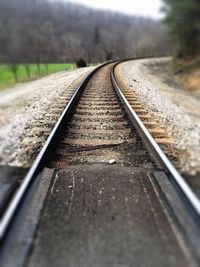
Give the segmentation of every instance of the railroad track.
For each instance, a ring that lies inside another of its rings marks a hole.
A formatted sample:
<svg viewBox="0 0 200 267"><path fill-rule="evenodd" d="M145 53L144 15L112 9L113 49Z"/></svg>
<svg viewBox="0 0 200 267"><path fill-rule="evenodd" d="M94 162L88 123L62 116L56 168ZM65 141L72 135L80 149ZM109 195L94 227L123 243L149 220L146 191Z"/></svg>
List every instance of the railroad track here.
<svg viewBox="0 0 200 267"><path fill-rule="evenodd" d="M71 175L69 187L72 191L67 205L69 210L65 220L69 220L72 212L72 202L74 195L75 181L73 177L77 173L76 166L105 166L105 170L115 173L117 171L112 168L113 164L125 168L126 175L129 176L131 168L135 169L137 173L147 173L150 181L157 193L160 197L164 192L167 205L173 205L175 198L178 206L174 211L176 219L180 224L183 218L187 221L188 226L184 227L185 242L188 242L194 251L195 258L200 259L200 253L197 247L199 232L200 201L158 145L159 144L166 146L170 143L170 139L166 137L165 132L153 121L132 91L120 87L115 74L117 67L117 63L107 63L96 68L83 82L78 88L70 100L31 168L13 197L8 203L2 216L0 227L0 235L3 247L5 242L5 249L3 248L0 257L6 255L9 245L8 237L13 235L15 227L15 218L22 212L24 203L32 190L37 179L48 178L49 182L43 197L43 204L47 196L47 204L52 195L54 199L54 188L57 185L59 176L64 185L65 180L62 181L64 172L69 169L72 173L66 175ZM30 260L30 266L34 266L34 258L38 257L37 249L33 257L30 257L30 243L24 257L24 261ZM146 178L140 178L144 191L147 192L150 185L145 189ZM99 193L108 190L106 181ZM35 229L32 234L33 239L37 229L37 222L35 222ZM44 230L45 219L42 219L41 228ZM180 266L188 266L184 261L180 261ZM177 266L173 260L168 266ZM55 194L59 192L63 188L59 186ZM175 246L175 241L171 240L166 242L170 242ZM55 198L54 200L62 210L62 208ZM85 172L85 169L80 169L80 172ZM148 175L154 173L154 178ZM100 173L105 171L100 169ZM53 215L52 220L56 220ZM116 218L113 214L111 218ZM40 243L40 233L38 242ZM45 215L48 217L48 211ZM4 262L8 259L5 257ZM82 194L81 190L78 194ZM58 217L62 215L58 213ZM191 228L193 232L191 235Z"/></svg>

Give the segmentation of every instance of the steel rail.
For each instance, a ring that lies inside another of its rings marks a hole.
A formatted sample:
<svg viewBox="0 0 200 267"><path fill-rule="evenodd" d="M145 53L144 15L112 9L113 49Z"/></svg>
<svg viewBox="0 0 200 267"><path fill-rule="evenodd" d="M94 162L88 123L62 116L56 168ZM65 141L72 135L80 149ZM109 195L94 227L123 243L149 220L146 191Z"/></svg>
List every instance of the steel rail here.
<svg viewBox="0 0 200 267"><path fill-rule="evenodd" d="M25 177L21 185L14 196L12 200L9 204L1 220L0 225L0 241L3 239L11 223L12 219L20 205L25 195L28 191L34 179L43 169L48 163L50 161L54 146L59 138L61 132L66 121L71 114L72 109L74 105L88 83L89 81L98 70L106 65L112 63L119 62L113 66L111 73L111 80L114 88L128 115L130 120L136 128L139 134L145 143L149 151L154 157L159 165L165 168L171 175L187 198L198 215L200 215L200 202L199 200L184 179L178 172L160 148L157 144L144 125L132 108L121 91L116 80L114 72L115 68L120 62L118 61L112 61L103 64L99 66L92 71L77 88L57 122L43 147L37 157L29 171Z"/></svg>
<svg viewBox="0 0 200 267"><path fill-rule="evenodd" d="M166 170L171 176L171 177L183 194L188 202L192 207L199 218L200 212L200 201L193 191L190 187L185 180L177 170L156 142L147 129L139 117L133 109L122 92L117 82L115 74L115 70L116 66L125 61L120 61L113 65L111 72L111 81L117 95L126 111L129 118L131 122L134 126L142 139L147 148L149 152L153 157L158 165Z"/></svg>
<svg viewBox="0 0 200 267"><path fill-rule="evenodd" d="M0 241L3 239L8 228L11 223L12 219L21 203L30 186L34 179L43 169L48 163L50 161L51 155L53 152L53 148L59 137L65 123L71 114L72 108L90 80L98 70L106 65L107 65L113 62L107 62L100 65L95 68L83 81L78 87L68 103L66 107L58 120L44 145L38 155L32 166L25 177L22 183L13 197L2 217L0 224Z"/></svg>

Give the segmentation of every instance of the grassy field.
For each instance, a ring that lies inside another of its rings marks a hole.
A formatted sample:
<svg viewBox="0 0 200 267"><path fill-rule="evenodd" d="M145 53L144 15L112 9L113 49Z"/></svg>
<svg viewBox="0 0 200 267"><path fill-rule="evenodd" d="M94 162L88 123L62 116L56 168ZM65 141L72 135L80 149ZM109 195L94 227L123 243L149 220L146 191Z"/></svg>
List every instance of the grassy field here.
<svg viewBox="0 0 200 267"><path fill-rule="evenodd" d="M40 65L40 70L41 72L39 76L38 72L37 67L35 64L28 64L28 65L30 72L30 77L29 79L26 70L25 65L21 64L19 64L17 68L17 77L19 82L25 82L23 81L33 80L45 75L47 75L47 71L45 65L43 64ZM0 89L2 89L10 86L15 84L16 83L15 78L11 70L11 66L8 64L0 64ZM75 68L75 64L71 64L67 63L68 64L48 64L48 74L49 74L64 70L69 70Z"/></svg>

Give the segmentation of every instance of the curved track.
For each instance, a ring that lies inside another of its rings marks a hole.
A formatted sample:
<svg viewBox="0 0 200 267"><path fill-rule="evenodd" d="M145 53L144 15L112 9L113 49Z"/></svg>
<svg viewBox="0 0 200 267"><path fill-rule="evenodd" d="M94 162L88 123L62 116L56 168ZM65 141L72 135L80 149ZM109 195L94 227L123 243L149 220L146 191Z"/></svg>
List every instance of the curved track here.
<svg viewBox="0 0 200 267"><path fill-rule="evenodd" d="M143 123L145 118L147 126L151 124L150 118L142 111L140 104L134 102L134 97L128 92L121 91L115 76L116 63L107 63L96 68L83 82L76 91L65 109L32 167L29 171L23 182L13 198L10 202L6 211L3 215L0 227L0 235L1 239L6 238L6 234L13 222L23 202L27 197L34 181L45 168L54 169L58 170L57 174L53 176L53 180L52 193L57 182L55 177L61 175L59 169L67 170L70 166L84 166L100 164L104 166L115 163L118 166L124 166L128 168L136 168L138 172L145 173L157 173L161 171L166 174L163 179L172 180L172 183L180 194L180 199L188 213L196 216L196 220L198 221L200 210L199 200L160 148L150 133L155 132L151 129L149 132ZM163 140L163 133L157 132L155 134ZM150 179L151 183L156 187L156 182L152 182L155 177ZM175 245L174 241L168 239L169 244ZM72 178L72 184L68 187L74 189L74 183ZM69 205L69 211L68 218L72 211ZM129 169L124 172L129 176ZM179 266L185 266L182 261ZM143 191L148 193L148 188ZM71 197L75 197L73 191ZM172 263L168 266L175 266ZM156 215L161 220L160 215ZM103 188L109 185L105 184Z"/></svg>

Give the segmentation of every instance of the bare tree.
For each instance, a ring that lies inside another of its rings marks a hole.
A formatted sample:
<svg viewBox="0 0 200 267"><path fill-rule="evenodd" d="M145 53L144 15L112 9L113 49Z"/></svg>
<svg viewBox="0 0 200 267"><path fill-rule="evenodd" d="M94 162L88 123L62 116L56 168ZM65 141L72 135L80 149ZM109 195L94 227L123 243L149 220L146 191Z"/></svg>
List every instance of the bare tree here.
<svg viewBox="0 0 200 267"><path fill-rule="evenodd" d="M170 42L166 29L160 22L145 18L129 16L101 11L96 11L69 3L61 2L49 2L46 0L0 0L0 61L15 64L21 62L27 64L31 62L37 64L38 73L41 73L40 64L46 63L46 72L48 72L48 63L53 62L76 61L81 58L85 59L89 62L97 62L114 58L122 58L133 57L137 55L144 56L169 54L171 50ZM29 71L27 66L27 78L29 75Z"/></svg>

